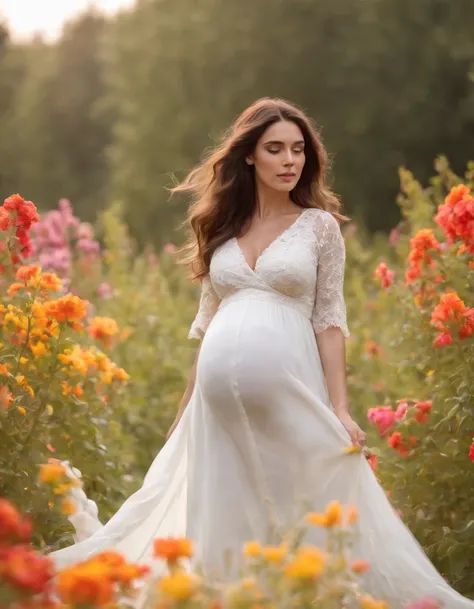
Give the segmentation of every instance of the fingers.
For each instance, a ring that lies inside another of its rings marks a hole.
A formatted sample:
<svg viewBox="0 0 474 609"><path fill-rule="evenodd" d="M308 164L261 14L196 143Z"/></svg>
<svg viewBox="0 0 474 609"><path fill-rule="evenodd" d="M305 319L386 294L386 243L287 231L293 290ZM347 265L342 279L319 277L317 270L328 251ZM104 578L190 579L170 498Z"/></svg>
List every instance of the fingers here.
<svg viewBox="0 0 474 609"><path fill-rule="evenodd" d="M353 444L361 447L365 446L366 442L366 434L360 428L352 431L352 433L350 434Z"/></svg>

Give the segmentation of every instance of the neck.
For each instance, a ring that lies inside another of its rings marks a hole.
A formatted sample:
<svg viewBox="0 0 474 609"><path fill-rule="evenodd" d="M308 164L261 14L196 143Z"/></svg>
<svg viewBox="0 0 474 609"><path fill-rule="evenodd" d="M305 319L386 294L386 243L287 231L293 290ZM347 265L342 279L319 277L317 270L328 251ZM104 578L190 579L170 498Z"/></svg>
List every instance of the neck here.
<svg viewBox="0 0 474 609"><path fill-rule="evenodd" d="M294 206L289 192L281 192L260 183L258 183L256 189L256 210L255 215L261 218L275 216L289 212Z"/></svg>

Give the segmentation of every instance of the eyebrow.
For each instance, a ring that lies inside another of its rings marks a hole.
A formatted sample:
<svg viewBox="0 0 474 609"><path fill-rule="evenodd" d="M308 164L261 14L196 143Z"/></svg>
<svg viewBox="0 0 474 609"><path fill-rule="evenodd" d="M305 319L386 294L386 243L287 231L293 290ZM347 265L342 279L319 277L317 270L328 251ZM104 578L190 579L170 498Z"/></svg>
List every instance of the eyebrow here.
<svg viewBox="0 0 474 609"><path fill-rule="evenodd" d="M281 141L272 140L270 141L264 142L264 145L273 145L277 144L278 145L282 145L285 143ZM293 145L305 144L304 140L299 140L295 142L293 142Z"/></svg>

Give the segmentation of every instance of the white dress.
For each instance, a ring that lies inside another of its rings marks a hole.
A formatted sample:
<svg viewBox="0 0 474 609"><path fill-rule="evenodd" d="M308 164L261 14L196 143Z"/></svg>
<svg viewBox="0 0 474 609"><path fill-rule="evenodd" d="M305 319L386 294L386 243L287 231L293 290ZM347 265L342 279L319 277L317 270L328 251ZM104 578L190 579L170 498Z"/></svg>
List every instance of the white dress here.
<svg viewBox="0 0 474 609"><path fill-rule="evenodd" d="M308 208L264 250L252 271L234 237L214 251L209 276L203 281L199 310L189 332L189 338L202 338L194 391L177 428L153 462L140 489L126 500L117 513L88 539L52 554L59 567L84 559L105 548L116 548L133 561L148 562L152 554L153 538L186 535L195 542L196 560L207 574L221 575L230 558L230 574L236 574L244 541L272 542L308 510L321 511L334 498L359 508L359 537L352 556L368 560L373 567L361 578L366 591L378 598L386 597L394 607L427 596L438 598L448 608L474 608L474 602L463 597L449 586L430 563L416 540L397 515L363 455L345 455L351 439L331 408L315 335L330 326L338 326L349 337L343 291L345 248L339 225L330 212ZM324 531L314 528L308 541L321 544Z"/></svg>

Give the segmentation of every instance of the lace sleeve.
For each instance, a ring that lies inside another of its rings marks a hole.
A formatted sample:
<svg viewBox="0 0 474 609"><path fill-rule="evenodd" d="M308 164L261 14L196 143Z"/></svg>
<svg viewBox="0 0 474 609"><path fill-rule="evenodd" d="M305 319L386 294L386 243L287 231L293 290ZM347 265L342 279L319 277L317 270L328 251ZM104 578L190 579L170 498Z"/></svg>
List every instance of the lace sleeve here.
<svg viewBox="0 0 474 609"><path fill-rule="evenodd" d="M317 229L318 257L316 295L312 318L312 324L316 334L331 326L340 327L345 337L350 336L346 315L346 308L343 291L346 250L344 241L338 222L330 213L326 213Z"/></svg>
<svg viewBox="0 0 474 609"><path fill-rule="evenodd" d="M212 285L209 275L203 278L201 285L201 292L198 312L190 328L188 335L188 339L194 338L201 339L215 314L220 303L220 299Z"/></svg>

